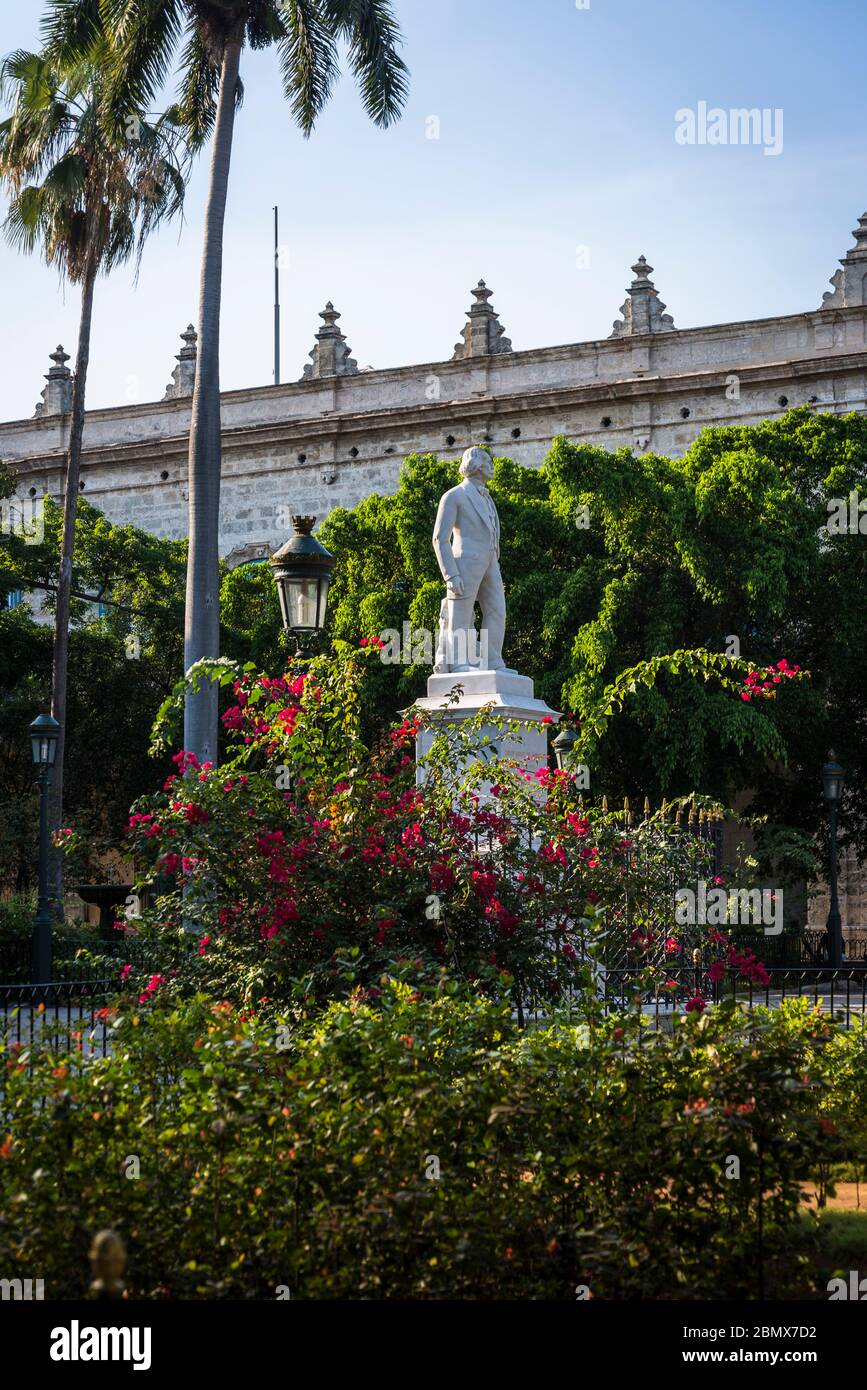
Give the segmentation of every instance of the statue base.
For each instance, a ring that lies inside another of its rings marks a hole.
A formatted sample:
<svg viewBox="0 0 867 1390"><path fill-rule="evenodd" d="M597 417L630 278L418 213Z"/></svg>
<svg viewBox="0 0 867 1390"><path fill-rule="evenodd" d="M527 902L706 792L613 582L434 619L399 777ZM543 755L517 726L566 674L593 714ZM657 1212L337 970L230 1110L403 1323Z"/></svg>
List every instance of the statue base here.
<svg viewBox="0 0 867 1390"><path fill-rule="evenodd" d="M523 727L501 730L492 725L479 729L479 737L489 736L488 761L500 758L515 759L527 772L534 773L541 767L549 767L547 729L530 729L527 723L548 718L555 724L562 715L534 696L533 680L510 670L473 670L465 672L454 672L430 675L427 685L427 696L418 700L416 706L434 715L434 727L422 729L417 736L417 782L425 780L422 761L429 752L435 735L476 715L487 705L496 717L512 721ZM484 797L497 778L493 775L478 789Z"/></svg>

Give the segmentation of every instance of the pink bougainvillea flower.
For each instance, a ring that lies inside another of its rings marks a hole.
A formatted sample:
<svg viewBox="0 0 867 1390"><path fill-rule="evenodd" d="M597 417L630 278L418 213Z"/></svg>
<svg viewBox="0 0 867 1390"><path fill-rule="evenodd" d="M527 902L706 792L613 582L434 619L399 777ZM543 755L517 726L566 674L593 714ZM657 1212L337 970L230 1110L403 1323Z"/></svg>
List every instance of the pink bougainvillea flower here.
<svg viewBox="0 0 867 1390"><path fill-rule="evenodd" d="M497 879L495 874L491 872L484 872L474 869L471 874L471 880L474 891L483 901L490 902L495 895L497 887Z"/></svg>

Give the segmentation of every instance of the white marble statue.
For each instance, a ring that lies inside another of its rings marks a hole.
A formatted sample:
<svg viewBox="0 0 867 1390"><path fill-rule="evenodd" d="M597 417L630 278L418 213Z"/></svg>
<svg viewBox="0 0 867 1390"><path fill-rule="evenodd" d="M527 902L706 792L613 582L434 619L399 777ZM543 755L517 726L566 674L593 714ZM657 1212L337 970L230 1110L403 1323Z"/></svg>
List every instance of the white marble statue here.
<svg viewBox="0 0 867 1390"><path fill-rule="evenodd" d="M446 586L446 596L441 604L439 638L433 673L437 674L478 670L506 670L502 653L505 624L505 593L499 565L500 527L495 504L486 484L493 476L493 464L485 450L475 447L465 450L460 465L461 482L441 497L434 526L433 546ZM481 642L477 637L474 621L474 604L478 602L482 612Z"/></svg>

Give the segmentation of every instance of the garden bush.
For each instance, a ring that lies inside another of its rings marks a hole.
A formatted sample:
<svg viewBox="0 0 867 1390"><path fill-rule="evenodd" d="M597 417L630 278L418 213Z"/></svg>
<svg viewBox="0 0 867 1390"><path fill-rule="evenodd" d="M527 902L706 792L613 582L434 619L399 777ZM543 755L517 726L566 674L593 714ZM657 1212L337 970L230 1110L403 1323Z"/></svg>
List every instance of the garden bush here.
<svg viewBox="0 0 867 1390"><path fill-rule="evenodd" d="M867 1107L864 1087L850 1084L867 1066L864 1030L842 1031L801 1002L748 1014L731 1005L678 1017L670 1033L650 1028L638 1013L604 1017L594 1007L520 1030L509 1007L464 991L444 975L432 986L405 969L317 1010L300 996L292 1010L247 1012L209 997L182 998L174 985L120 999L109 1011L111 1055L12 1050L8 1060L0 1164L0 1265L10 1275L44 1277L49 1298L81 1296L87 1285L87 1248L94 1230L113 1225L128 1243L130 1295L149 1298L575 1298L682 1298L767 1297L825 1293L803 1284L809 1252L799 1184L849 1147L861 1145ZM833 1090L841 1064L849 1079Z"/></svg>
<svg viewBox="0 0 867 1390"><path fill-rule="evenodd" d="M199 934L197 985L207 991L248 1001L282 995L298 979L320 1000L333 995L341 957L354 951L356 974L373 980L398 956L421 958L435 975L442 967L483 989L508 987L518 1013L586 985L585 962L591 959L646 964L658 973L701 945L705 964L741 971L721 933L682 932L673 924L675 886L711 877L712 846L673 822L673 809L639 825L598 805L585 807L575 772L523 767L502 757L497 763L497 782L482 794L491 756L491 713L435 737L420 786L416 784L415 737L424 715L413 711L372 749L361 740L361 691L376 660L375 643L290 668L283 678L266 678L224 662L210 664L234 698L222 717L230 733L230 756L217 770L180 751L162 793L140 800L130 820L130 841L145 879L159 873L175 884L144 922L176 935L195 926ZM681 653L676 662L735 687L756 678L750 667L705 655ZM653 681L660 662L618 685L581 737L592 742L636 680ZM158 724L158 742L171 736L171 701Z"/></svg>

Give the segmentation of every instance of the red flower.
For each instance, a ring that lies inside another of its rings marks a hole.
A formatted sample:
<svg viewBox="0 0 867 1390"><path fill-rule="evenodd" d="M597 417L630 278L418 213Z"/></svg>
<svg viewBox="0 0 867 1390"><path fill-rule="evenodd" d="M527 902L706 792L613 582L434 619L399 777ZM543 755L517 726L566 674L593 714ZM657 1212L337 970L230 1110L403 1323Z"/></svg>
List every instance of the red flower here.
<svg viewBox="0 0 867 1390"><path fill-rule="evenodd" d="M430 866L429 873L431 888L436 892L444 892L451 889L455 881L455 876L452 870L446 863L436 862Z"/></svg>
<svg viewBox="0 0 867 1390"><path fill-rule="evenodd" d="M140 1003L146 1003L165 982L165 976L159 972L151 976L143 992L139 994L138 998Z"/></svg>
<svg viewBox="0 0 867 1390"><path fill-rule="evenodd" d="M263 857L273 857L284 846L285 840L284 832L280 830L259 832L256 836L256 845L257 853Z"/></svg>
<svg viewBox="0 0 867 1390"><path fill-rule="evenodd" d="M565 868L567 865L567 859L565 851L562 845L555 846L553 843L547 843L539 849L539 856L551 864L556 863Z"/></svg>
<svg viewBox="0 0 867 1390"><path fill-rule="evenodd" d="M182 774L190 770L200 771L200 764L198 758L194 753L183 750L172 756L172 760L177 764L179 772Z"/></svg>
<svg viewBox="0 0 867 1390"><path fill-rule="evenodd" d="M479 898L489 903L495 896L497 885L496 875L491 872L484 872L477 870L472 870L471 877L473 888Z"/></svg>

